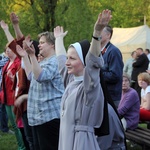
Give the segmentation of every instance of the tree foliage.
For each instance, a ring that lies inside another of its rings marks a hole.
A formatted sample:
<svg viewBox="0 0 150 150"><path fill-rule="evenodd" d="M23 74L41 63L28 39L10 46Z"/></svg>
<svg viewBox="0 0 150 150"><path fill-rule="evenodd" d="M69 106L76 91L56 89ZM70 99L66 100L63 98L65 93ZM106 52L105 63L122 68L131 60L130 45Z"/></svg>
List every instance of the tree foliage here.
<svg viewBox="0 0 150 150"><path fill-rule="evenodd" d="M0 9L1 19L5 20L9 25L10 31L14 36L14 32L8 15L12 12L16 12L20 19L20 26L22 31L24 35L30 34L32 38L37 39L38 33L45 31L52 31L55 26L59 25L64 26L65 30L69 31L67 36L65 39L66 46L73 42L78 41L85 38L90 40L91 38L93 28L93 24L97 17L98 13L104 9L108 8L108 9L112 10L113 20L109 23L113 27L131 27L143 25L144 21L144 16L146 16L147 21L147 25L150 25L150 5L149 0L128 0L124 1L120 0L113 0L115 1L109 0L68 0L20 0L22 1L14 0L1 0L0 3L1 8ZM4 34L2 30L0 30L0 38L1 42L0 44L1 52L7 41Z"/></svg>

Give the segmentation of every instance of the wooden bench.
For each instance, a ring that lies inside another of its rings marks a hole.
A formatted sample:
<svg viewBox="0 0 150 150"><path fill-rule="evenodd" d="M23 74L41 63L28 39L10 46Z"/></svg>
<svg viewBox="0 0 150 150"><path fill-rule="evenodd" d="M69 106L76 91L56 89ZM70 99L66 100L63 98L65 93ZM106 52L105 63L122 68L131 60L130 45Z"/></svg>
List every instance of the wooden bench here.
<svg viewBox="0 0 150 150"><path fill-rule="evenodd" d="M134 130L128 130L125 132L126 138L127 139L134 142L134 143L138 143L137 144L142 146L142 150L150 150L150 131L149 129L141 128L143 127L138 127Z"/></svg>

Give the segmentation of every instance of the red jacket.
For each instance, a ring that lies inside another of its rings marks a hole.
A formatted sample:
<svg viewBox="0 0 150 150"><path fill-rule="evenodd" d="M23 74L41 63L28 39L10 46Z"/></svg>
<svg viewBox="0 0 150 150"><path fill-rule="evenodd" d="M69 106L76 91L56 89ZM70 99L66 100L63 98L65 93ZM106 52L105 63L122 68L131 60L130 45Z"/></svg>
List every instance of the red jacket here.
<svg viewBox="0 0 150 150"><path fill-rule="evenodd" d="M19 79L18 88L18 93L16 97L14 98L16 99L20 96L24 94L28 94L29 86L30 83L26 76L25 71L24 69L20 68L18 71L18 81ZM15 107L14 105L14 111L16 118L16 120L20 119L22 117L22 113L27 110L27 101L24 101L21 105L20 107ZM8 45L10 49L12 49L15 54L20 58L22 58L17 54L16 49L16 45L20 45L22 48L22 43L24 39L24 37L19 40L20 41L14 40ZM17 82L17 78L15 78L13 88L15 90Z"/></svg>
<svg viewBox="0 0 150 150"><path fill-rule="evenodd" d="M26 76L25 71L24 69L20 68L18 72L19 85L18 86L18 93L16 97L17 98L22 95L24 94L28 94L29 86L30 83ZM24 101L21 105L20 107L14 107L14 112L16 116L16 120L17 120L22 117L23 112L27 110L27 101ZM17 81L15 79L14 84L14 89L15 89Z"/></svg>
<svg viewBox="0 0 150 150"><path fill-rule="evenodd" d="M7 76L7 70L8 72L7 68L9 64L10 61L9 60L3 68L2 75L2 84L1 99L1 103L3 103L7 105L14 105L14 95L15 91L13 89L13 81L9 78L11 77ZM19 58L17 56L16 58L12 64L9 68L9 70L10 68L12 73L14 76L20 67L21 63L21 62Z"/></svg>

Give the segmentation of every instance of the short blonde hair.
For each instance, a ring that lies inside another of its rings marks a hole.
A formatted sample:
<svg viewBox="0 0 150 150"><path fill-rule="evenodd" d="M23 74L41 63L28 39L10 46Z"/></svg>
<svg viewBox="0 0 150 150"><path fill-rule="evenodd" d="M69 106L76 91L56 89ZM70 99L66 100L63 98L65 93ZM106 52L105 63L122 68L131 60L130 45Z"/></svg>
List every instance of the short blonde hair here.
<svg viewBox="0 0 150 150"><path fill-rule="evenodd" d="M46 43L47 42L51 44L55 45L55 38L53 32L45 31L47 32L43 32L38 35L38 38L41 38L43 35L46 39Z"/></svg>
<svg viewBox="0 0 150 150"><path fill-rule="evenodd" d="M150 84L150 75L148 73L144 72L142 74L141 72L138 76L138 80L142 80L145 81L149 86Z"/></svg>

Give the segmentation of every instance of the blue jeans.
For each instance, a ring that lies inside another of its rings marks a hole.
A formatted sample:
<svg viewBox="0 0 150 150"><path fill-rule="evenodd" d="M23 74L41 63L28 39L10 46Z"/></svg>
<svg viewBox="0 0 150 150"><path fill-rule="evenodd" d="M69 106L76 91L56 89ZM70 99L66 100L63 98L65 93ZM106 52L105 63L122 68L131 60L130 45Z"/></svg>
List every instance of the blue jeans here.
<svg viewBox="0 0 150 150"><path fill-rule="evenodd" d="M3 132L8 132L9 131L8 124L8 118L5 107L5 104L0 104L0 130Z"/></svg>

